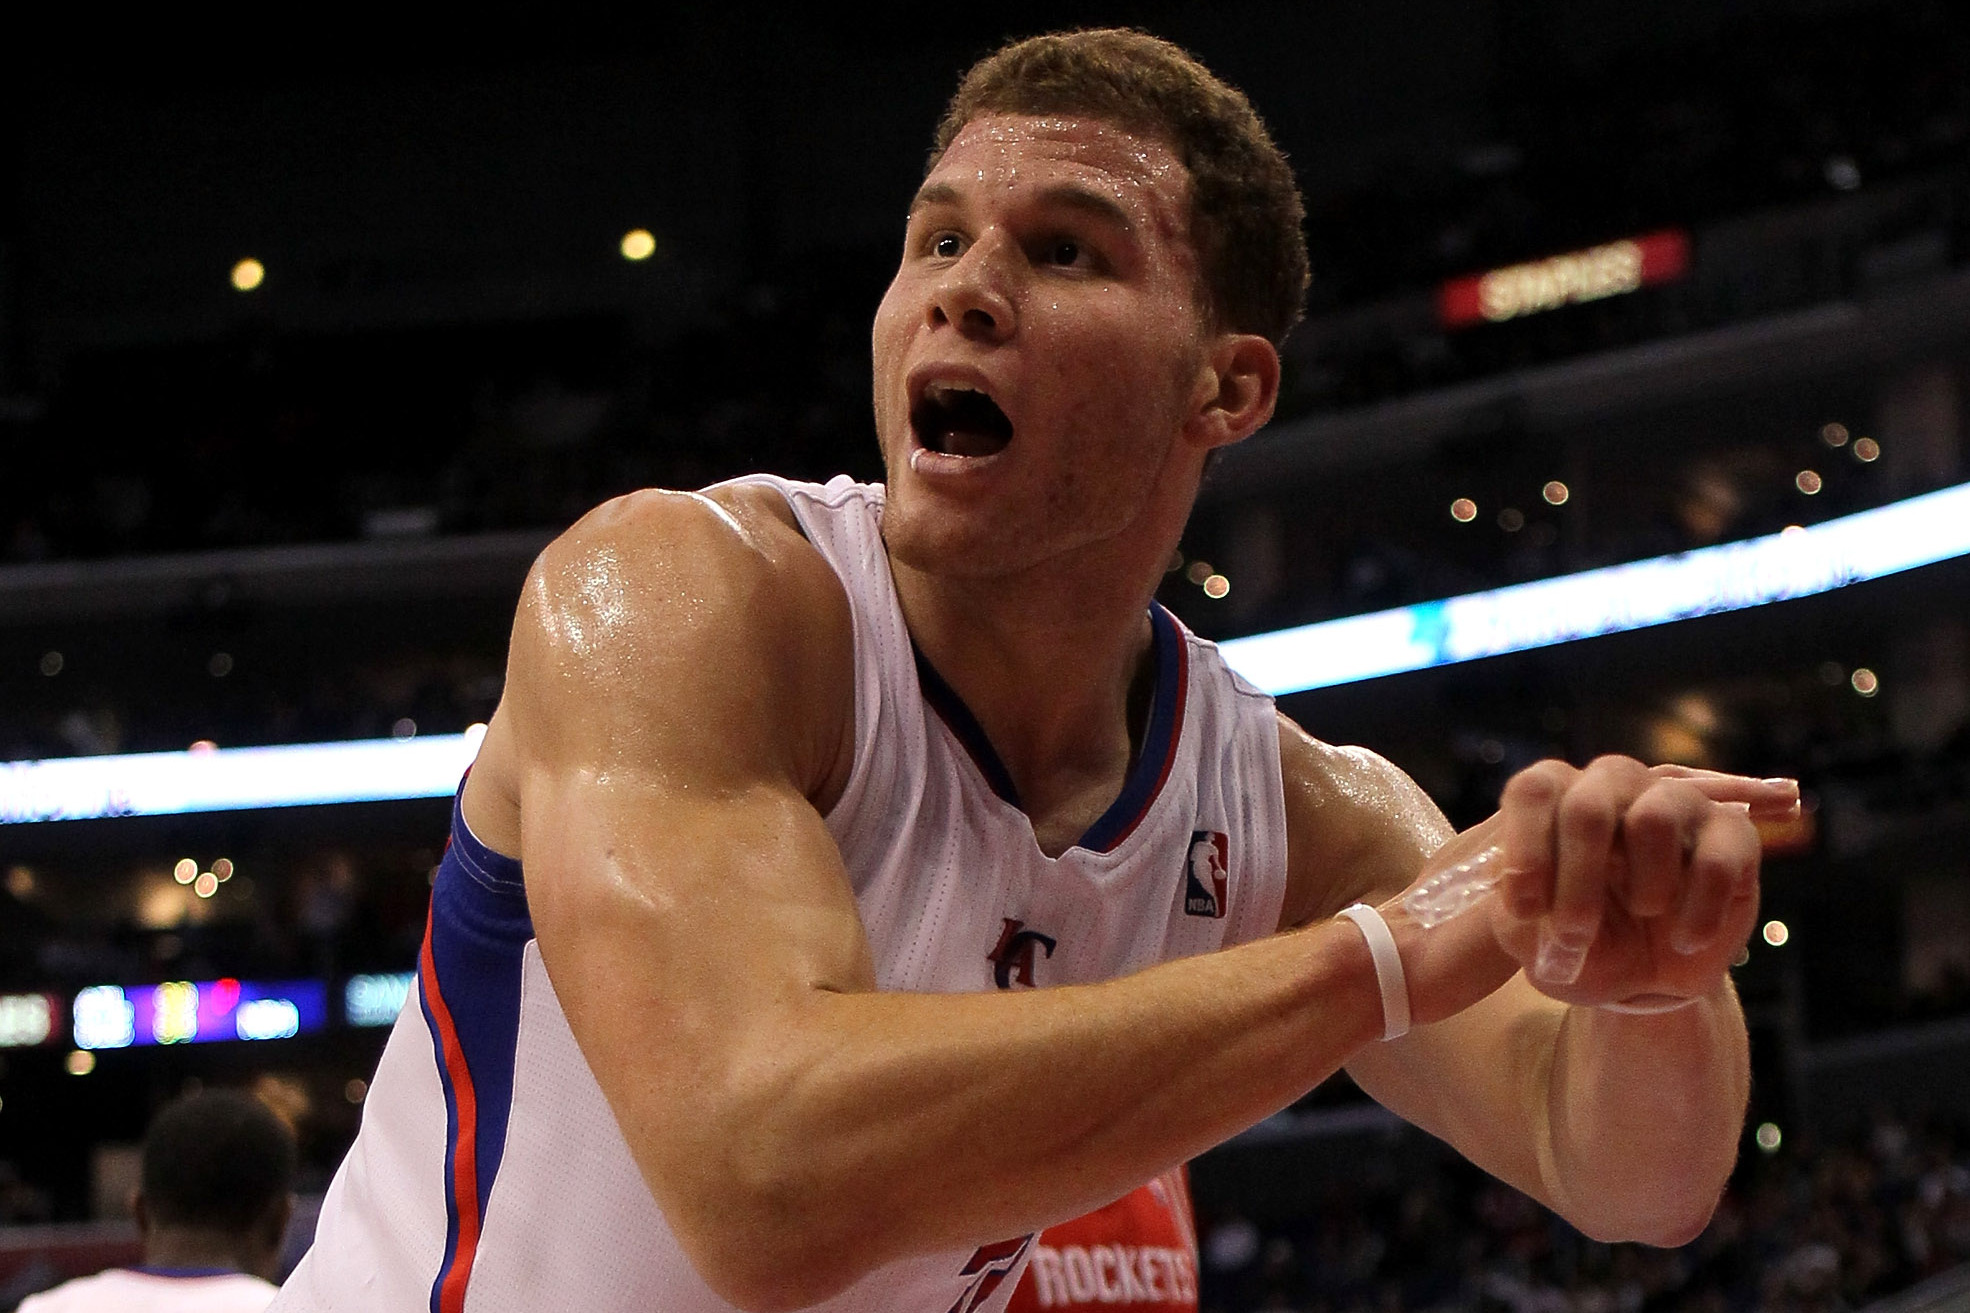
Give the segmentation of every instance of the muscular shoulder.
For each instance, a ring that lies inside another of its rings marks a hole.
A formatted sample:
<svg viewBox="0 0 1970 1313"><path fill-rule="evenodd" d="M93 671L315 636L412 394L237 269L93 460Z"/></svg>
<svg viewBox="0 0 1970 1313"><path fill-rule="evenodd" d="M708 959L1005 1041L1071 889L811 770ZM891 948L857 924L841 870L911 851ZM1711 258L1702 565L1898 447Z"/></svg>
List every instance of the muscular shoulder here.
<svg viewBox="0 0 1970 1313"><path fill-rule="evenodd" d="M852 639L846 599L831 569L802 535L777 491L741 488L711 494L650 490L611 500L588 514L541 553L525 583L514 629L504 715L530 758L576 755L599 766L611 760L715 758L743 767L783 765L805 785L823 789L852 716Z"/></svg>
<svg viewBox="0 0 1970 1313"><path fill-rule="evenodd" d="M1415 782L1389 760L1366 748L1330 745L1310 735L1283 714L1278 719L1288 838L1288 886L1280 924L1283 929L1330 915L1353 902L1387 896L1406 886L1420 869L1424 859L1454 833L1440 811Z"/></svg>

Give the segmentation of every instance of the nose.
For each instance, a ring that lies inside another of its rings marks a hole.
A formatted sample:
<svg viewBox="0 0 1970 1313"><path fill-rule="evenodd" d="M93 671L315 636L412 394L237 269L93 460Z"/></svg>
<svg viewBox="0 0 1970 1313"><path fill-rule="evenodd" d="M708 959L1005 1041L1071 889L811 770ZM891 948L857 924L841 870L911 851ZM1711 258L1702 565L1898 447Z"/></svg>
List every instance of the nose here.
<svg viewBox="0 0 1970 1313"><path fill-rule="evenodd" d="M1004 287L1005 273L998 241L986 236L973 244L958 261L949 267L933 289L926 312L931 327L953 326L967 339L991 343L1008 341L1016 326L1016 314L1013 300Z"/></svg>

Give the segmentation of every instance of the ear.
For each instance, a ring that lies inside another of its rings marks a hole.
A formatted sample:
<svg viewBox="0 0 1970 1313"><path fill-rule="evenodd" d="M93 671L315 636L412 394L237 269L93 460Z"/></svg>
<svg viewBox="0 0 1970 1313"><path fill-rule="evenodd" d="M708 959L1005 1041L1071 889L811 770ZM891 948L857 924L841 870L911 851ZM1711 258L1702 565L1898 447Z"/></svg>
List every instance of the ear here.
<svg viewBox="0 0 1970 1313"><path fill-rule="evenodd" d="M1272 417L1280 385L1280 360L1273 343L1257 334L1219 334L1201 365L1185 429L1185 438L1199 449L1208 450L1242 441Z"/></svg>

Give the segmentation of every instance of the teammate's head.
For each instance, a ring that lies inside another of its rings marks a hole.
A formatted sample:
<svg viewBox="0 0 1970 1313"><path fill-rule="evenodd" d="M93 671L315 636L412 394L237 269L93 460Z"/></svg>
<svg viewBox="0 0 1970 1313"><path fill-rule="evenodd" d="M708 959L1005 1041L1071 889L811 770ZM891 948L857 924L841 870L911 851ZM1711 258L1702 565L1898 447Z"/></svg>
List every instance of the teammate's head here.
<svg viewBox="0 0 1970 1313"><path fill-rule="evenodd" d="M182 1255L188 1242L207 1255L227 1258L245 1271L261 1271L277 1257L290 1205L297 1155L294 1134L263 1102L239 1091L209 1091L187 1097L168 1106L153 1120L144 1143L137 1213L149 1249Z"/></svg>
<svg viewBox="0 0 1970 1313"><path fill-rule="evenodd" d="M1244 98L1172 45L1134 31L1099 30L1033 38L991 55L967 73L938 131L928 173L910 209L902 260L873 325L875 413L891 488L883 529L893 560L928 573L985 579L1061 564L1080 582L1107 577L1131 595L1159 575L1187 515L1209 453L1252 432L1270 416L1278 386L1277 342L1299 314L1307 268L1292 174Z"/></svg>
<svg viewBox="0 0 1970 1313"><path fill-rule="evenodd" d="M964 77L937 129L930 170L966 125L981 116L1002 114L1091 118L1121 126L1171 147L1189 175L1190 239L1198 255L1208 307L1219 326L1263 336L1278 345L1303 313L1309 275L1302 200L1291 168L1246 97L1171 42L1131 29L1094 29L1037 36L1010 44L975 64Z"/></svg>

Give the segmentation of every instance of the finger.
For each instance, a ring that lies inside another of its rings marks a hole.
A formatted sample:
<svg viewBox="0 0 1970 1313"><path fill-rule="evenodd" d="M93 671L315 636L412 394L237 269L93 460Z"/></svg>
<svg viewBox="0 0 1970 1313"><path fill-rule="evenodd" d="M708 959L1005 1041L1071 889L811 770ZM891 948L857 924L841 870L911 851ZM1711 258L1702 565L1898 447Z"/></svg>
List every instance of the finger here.
<svg viewBox="0 0 1970 1313"><path fill-rule="evenodd" d="M1620 841L1627 858L1629 878L1620 896L1627 911L1638 918L1651 918L1673 913L1682 897L1687 855L1705 812L1712 806L1696 788L1681 780L1658 778L1629 808L1620 823Z"/></svg>
<svg viewBox="0 0 1970 1313"><path fill-rule="evenodd" d="M1782 777L1761 779L1670 764L1653 767L1651 773L1660 778L1678 779L1692 784L1713 801L1748 803L1754 819L1777 820L1786 819L1796 814L1800 805L1800 791L1797 779Z"/></svg>
<svg viewBox="0 0 1970 1313"><path fill-rule="evenodd" d="M1600 925L1619 819L1635 796L1647 785L1647 772L1637 764L1623 758L1599 758L1589 766L1558 802L1556 828L1556 859L1550 927L1551 946L1543 942L1536 973L1550 983L1564 983L1575 974Z"/></svg>
<svg viewBox="0 0 1970 1313"><path fill-rule="evenodd" d="M1511 912L1524 920L1543 916L1551 905L1557 806L1567 786L1579 772L1563 762L1544 760L1514 775L1503 791L1500 808L1501 883Z"/></svg>
<svg viewBox="0 0 1970 1313"><path fill-rule="evenodd" d="M1670 935L1671 948L1683 955L1695 955L1712 946L1721 932L1732 901L1754 887L1760 852L1757 833L1743 809L1718 809L1702 824L1690 857L1685 896Z"/></svg>

